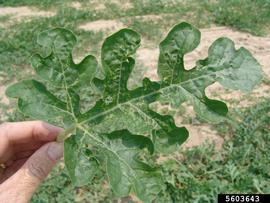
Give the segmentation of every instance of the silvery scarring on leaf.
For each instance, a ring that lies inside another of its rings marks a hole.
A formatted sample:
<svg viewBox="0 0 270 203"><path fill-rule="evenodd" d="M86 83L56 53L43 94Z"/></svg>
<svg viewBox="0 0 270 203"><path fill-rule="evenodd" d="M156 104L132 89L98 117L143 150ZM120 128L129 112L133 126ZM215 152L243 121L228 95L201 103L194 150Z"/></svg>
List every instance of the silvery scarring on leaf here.
<svg viewBox="0 0 270 203"><path fill-rule="evenodd" d="M205 89L214 82L218 82L226 88L247 92L252 90L262 79L262 72L260 66L247 49L241 48L236 50L232 41L226 38L219 38L209 47L207 59L197 61L196 66L190 70L186 70L184 64L184 56L195 49L200 43L200 31L188 23L180 23L174 27L160 44L160 52L157 69L160 81L154 82L144 77L142 86L132 90L127 89L127 82L135 64L134 54L140 45L140 35L135 31L128 29L123 29L108 37L102 45L101 55L102 69L100 69L96 58L91 55L86 56L79 64L75 64L72 57L72 50L76 43L76 37L71 31L60 28L44 31L38 35L37 42L40 47L40 52L32 56L31 63L37 75L37 79L23 80L9 87L6 93L9 97L18 98L18 107L26 115L34 119L39 119L59 125L72 133L65 141L65 164L74 185L81 186L89 182L94 177L97 170L105 170L106 176L111 187L116 196L121 197L133 193L144 202L152 202L165 184L158 166L147 163L142 157L157 153L173 153L188 137L188 132L186 128L176 126L172 116L159 114L149 107L150 103L157 102L169 104L173 108L177 108L185 102L189 102L199 117L212 123L216 123L225 119L228 111L226 104L221 101L211 99L206 96ZM82 111L83 95L86 88L93 96L93 105L86 111ZM100 78L97 72L102 72L104 77Z"/></svg>

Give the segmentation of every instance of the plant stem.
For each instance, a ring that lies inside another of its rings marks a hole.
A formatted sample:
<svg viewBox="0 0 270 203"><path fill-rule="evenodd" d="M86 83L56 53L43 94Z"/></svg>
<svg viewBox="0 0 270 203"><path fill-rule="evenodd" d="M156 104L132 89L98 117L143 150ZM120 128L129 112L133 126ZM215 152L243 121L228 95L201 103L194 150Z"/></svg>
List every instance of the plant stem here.
<svg viewBox="0 0 270 203"><path fill-rule="evenodd" d="M57 136L57 140L55 141L60 142L64 142L65 138L66 140L76 128L76 125L75 124L71 126L72 127L67 128L63 131Z"/></svg>

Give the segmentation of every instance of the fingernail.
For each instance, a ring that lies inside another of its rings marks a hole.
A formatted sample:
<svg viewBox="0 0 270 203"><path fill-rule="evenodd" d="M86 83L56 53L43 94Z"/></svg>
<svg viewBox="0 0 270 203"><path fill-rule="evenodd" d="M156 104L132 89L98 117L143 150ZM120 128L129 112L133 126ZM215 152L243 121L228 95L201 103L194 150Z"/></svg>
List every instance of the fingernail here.
<svg viewBox="0 0 270 203"><path fill-rule="evenodd" d="M56 142L49 144L47 151L48 157L53 161L58 161L63 155L63 144L59 143L54 143Z"/></svg>
<svg viewBox="0 0 270 203"><path fill-rule="evenodd" d="M63 132L63 129L59 127L46 123L44 124L47 126L45 126L47 130L48 130L50 135L58 135L62 130Z"/></svg>

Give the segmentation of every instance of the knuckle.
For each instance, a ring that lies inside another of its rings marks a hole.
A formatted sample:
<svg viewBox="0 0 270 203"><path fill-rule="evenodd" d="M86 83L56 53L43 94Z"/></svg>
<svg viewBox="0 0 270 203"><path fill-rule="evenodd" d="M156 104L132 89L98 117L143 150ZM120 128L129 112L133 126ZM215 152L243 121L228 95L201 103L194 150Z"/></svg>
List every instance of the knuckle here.
<svg viewBox="0 0 270 203"><path fill-rule="evenodd" d="M37 184L37 182L33 177L33 176L30 172L25 170L22 178L23 180L23 187L30 188L31 188ZM38 181L41 181L39 178Z"/></svg>
<svg viewBox="0 0 270 203"><path fill-rule="evenodd" d="M39 140L39 137L42 135L40 135L42 131L42 130L46 124L44 121L38 120L39 121L35 121L34 126L32 130L32 135L35 140Z"/></svg>
<svg viewBox="0 0 270 203"><path fill-rule="evenodd" d="M11 123L9 122L4 122L0 124L0 127L5 130L6 129L8 129L10 127Z"/></svg>
<svg viewBox="0 0 270 203"><path fill-rule="evenodd" d="M37 120L36 123L38 126L42 126L46 124L47 123L41 120Z"/></svg>
<svg viewBox="0 0 270 203"><path fill-rule="evenodd" d="M44 128L44 125L45 127L47 123L43 121L39 120L37 120L36 122L35 120L35 125L37 130L39 130L43 128Z"/></svg>
<svg viewBox="0 0 270 203"><path fill-rule="evenodd" d="M10 122L4 122L0 124L0 127L8 127L10 124Z"/></svg>
<svg viewBox="0 0 270 203"><path fill-rule="evenodd" d="M42 163L38 164L35 164L35 162L30 162L29 164L28 162L28 167L27 167L29 171L30 175L35 177L42 181L47 175L48 174L46 170L46 165L45 167Z"/></svg>
<svg viewBox="0 0 270 203"><path fill-rule="evenodd" d="M0 126L1 132L0 130L1 135L6 136L8 135L8 131L11 126L11 123L9 122L2 122L4 123L0 124Z"/></svg>

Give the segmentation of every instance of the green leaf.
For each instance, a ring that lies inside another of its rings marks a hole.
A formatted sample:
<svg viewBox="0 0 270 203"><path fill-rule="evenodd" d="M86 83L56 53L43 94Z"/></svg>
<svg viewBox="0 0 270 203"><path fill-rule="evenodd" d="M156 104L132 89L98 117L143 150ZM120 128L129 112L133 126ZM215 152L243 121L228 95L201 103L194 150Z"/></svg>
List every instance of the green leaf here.
<svg viewBox="0 0 270 203"><path fill-rule="evenodd" d="M161 79L167 83L171 84L178 83L182 80L184 70L185 72L184 65L184 55L192 51L199 45L200 41L200 34L199 30L192 26L187 23L182 23L177 25L169 32L167 36L160 44L160 54L158 63L158 73Z"/></svg>
<svg viewBox="0 0 270 203"><path fill-rule="evenodd" d="M181 144L183 144L187 139L189 135L189 133L185 127L177 127L174 122L174 119L170 116L163 116L153 111L149 111L148 113L152 116L161 127L162 128L158 130L154 130L152 133L153 136L153 140L155 144L156 150L162 153L171 153L177 150Z"/></svg>
<svg viewBox="0 0 270 203"><path fill-rule="evenodd" d="M161 172L156 168L152 167L146 163L142 162L139 156L144 148L151 153L153 153L154 147L152 141L148 138L144 136L131 134L128 130L121 130L100 136L96 135L97 136L86 130L84 132L90 137L94 136L93 139L102 151L105 158L105 169L106 167L109 182L115 194L120 197L127 196L131 191L135 193L142 201L147 202L152 202L156 195L162 189L162 185L163 181L162 179Z"/></svg>
<svg viewBox="0 0 270 203"><path fill-rule="evenodd" d="M41 47L40 53L44 54L34 54L31 59L31 63L36 72L43 80L48 82L53 88L57 88L57 91L62 91L61 95L65 100L68 111L75 115L73 119L76 120L76 117L80 115L80 101L79 97L82 96L86 91L89 95L97 91L94 86L93 81L96 75L98 67L98 63L95 57L91 55L86 56L79 64L74 64L72 57L72 50L76 43L76 38L74 34L70 31L65 29L60 28L56 28L51 30L45 31L38 35L37 42Z"/></svg>
<svg viewBox="0 0 270 203"><path fill-rule="evenodd" d="M66 103L62 101L55 96L50 92L49 92L43 84L35 80L25 80L17 83L9 87L6 92L6 95L10 97L18 98L18 106L21 111L35 119L45 120L51 122L57 122L61 124L65 122L67 123L71 123L73 117L71 113L67 109Z"/></svg>
<svg viewBox="0 0 270 203"><path fill-rule="evenodd" d="M109 97L107 101L116 104L120 103L126 99L125 91L127 93L127 84L128 78L133 68L135 63L134 59L129 56L133 55L140 44L140 35L137 33L129 29L124 29L107 38L103 44L102 49L101 55L102 65L105 73L104 88L105 86L104 97Z"/></svg>
<svg viewBox="0 0 270 203"><path fill-rule="evenodd" d="M188 137L188 130L184 127L176 126L172 117L168 115L162 115L151 109L150 104L156 102L170 104L172 108L178 108L183 102L189 102L198 116L210 122L216 123L225 119L228 109L224 102L208 98L205 93L205 89L213 83L218 82L226 88L244 91L251 91L260 81L262 77L262 72L259 64L247 50L243 48L236 50L232 41L226 38L220 38L210 46L207 59L197 61L196 66L190 70L185 70L184 59L185 55L195 49L200 41L200 31L188 23L180 23L174 27L160 45L160 53L157 70L162 81L155 82L144 77L142 86L132 90L127 89L127 82L135 64L134 56L140 44L140 35L131 29L123 29L107 38L103 43L101 53L102 70L100 70L97 61L94 56L89 55L78 64L73 63L72 50L76 42L76 38L73 33L65 29L58 28L42 32L38 37L38 43L41 48L40 53L34 55L31 61L40 81L34 80L27 80L16 83L7 89L7 95L14 98L18 98L18 106L21 111L30 117L55 123L70 130L70 126L74 126L74 134L65 141L65 163L70 176L75 185L84 185L93 178L96 170L104 169L114 193L121 197L133 192L144 202L152 202L161 190L163 183L162 175L157 168L143 161L147 151L151 153L173 153ZM94 103L86 111L83 105L90 102ZM97 78L98 72L104 72L104 79ZM85 95L90 97L92 101L84 101Z"/></svg>
<svg viewBox="0 0 270 203"><path fill-rule="evenodd" d="M81 147L85 145L82 141L80 134L76 134L71 136L67 138L64 144L64 152L65 164L67 168L68 172L73 183L77 186L82 186L90 182L93 177L98 169L98 162L94 155L93 154L88 148L84 147Z"/></svg>
<svg viewBox="0 0 270 203"><path fill-rule="evenodd" d="M198 44L200 37L199 30L186 23L181 23L173 28L165 39L160 45L160 51L158 71L161 77L163 82L167 84L165 88L161 89L162 95L161 102L168 103L175 107L176 107L188 100L193 106L194 111L202 118L214 123L222 121L226 115L228 111L226 104L220 101L212 100L205 95L205 89L214 82L218 82L225 87L232 89L246 91L250 91L262 80L262 72L259 64L246 49L242 48L238 50L234 49L234 44L230 39L224 38L220 38L213 43L209 49L208 56L205 60L198 61L196 66L190 70L185 69L183 61L184 54L194 49Z"/></svg>

